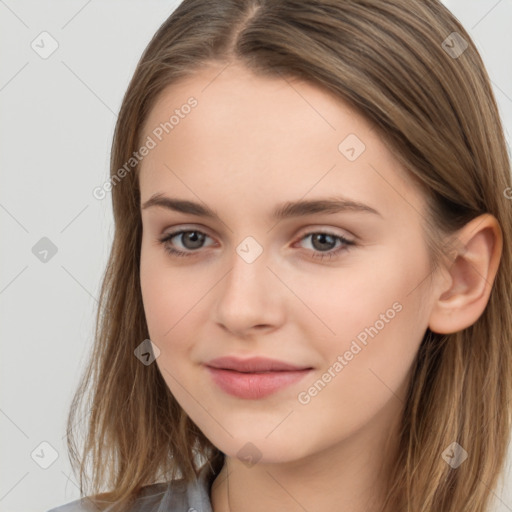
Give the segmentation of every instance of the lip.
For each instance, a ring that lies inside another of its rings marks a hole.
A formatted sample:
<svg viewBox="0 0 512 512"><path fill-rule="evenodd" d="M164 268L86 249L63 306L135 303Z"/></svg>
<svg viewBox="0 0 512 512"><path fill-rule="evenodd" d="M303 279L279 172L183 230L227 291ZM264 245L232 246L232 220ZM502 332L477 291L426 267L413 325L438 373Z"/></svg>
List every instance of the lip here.
<svg viewBox="0 0 512 512"><path fill-rule="evenodd" d="M274 359L262 357L254 357L243 359L230 356L226 356L213 359L206 363L207 366L217 368L229 370L235 370L239 372L258 372L281 371L292 371L308 369L312 367L295 365Z"/></svg>
<svg viewBox="0 0 512 512"><path fill-rule="evenodd" d="M302 379L311 372L312 368L298 366L272 359L257 357L246 359L241 359L230 357L222 357L210 361L205 365L214 383L225 392L236 397L246 399L261 399L295 383Z"/></svg>

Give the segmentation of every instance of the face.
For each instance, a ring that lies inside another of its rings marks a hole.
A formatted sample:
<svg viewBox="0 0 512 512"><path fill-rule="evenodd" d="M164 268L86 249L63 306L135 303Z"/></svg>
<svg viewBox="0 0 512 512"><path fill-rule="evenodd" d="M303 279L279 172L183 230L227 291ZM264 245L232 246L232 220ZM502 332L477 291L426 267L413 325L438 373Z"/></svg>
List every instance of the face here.
<svg viewBox="0 0 512 512"><path fill-rule="evenodd" d="M382 431L403 405L409 371L427 326L433 301L428 289L429 261L422 226L425 221L425 201L373 128L341 100L310 84L298 80L259 78L237 64L224 68L211 66L164 91L145 122L142 139L151 147L141 164L140 179L143 230L140 276L145 312L151 339L161 352L155 362L176 400L210 440L230 457L248 450L263 461L284 462L319 453L371 428ZM271 358L299 368L291 371L251 367L249 372L207 368L213 359L227 356L245 360L254 357ZM199 204L187 209L163 198ZM290 206L301 201L309 206Z"/></svg>

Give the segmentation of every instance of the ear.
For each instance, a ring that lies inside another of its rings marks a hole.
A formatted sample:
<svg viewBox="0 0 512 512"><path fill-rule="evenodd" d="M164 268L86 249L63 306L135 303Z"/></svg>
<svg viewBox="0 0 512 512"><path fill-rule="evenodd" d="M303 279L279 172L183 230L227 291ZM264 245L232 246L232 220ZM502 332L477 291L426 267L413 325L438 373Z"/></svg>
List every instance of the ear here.
<svg viewBox="0 0 512 512"><path fill-rule="evenodd" d="M462 229L457 232L455 240L457 249L453 249L449 257L449 268L445 269L445 275L437 289L429 322L429 327L431 331L442 334L447 334L460 331L474 324L482 314L487 305L492 287L498 268L503 246L502 231L496 218L489 214L484 214L468 222Z"/></svg>

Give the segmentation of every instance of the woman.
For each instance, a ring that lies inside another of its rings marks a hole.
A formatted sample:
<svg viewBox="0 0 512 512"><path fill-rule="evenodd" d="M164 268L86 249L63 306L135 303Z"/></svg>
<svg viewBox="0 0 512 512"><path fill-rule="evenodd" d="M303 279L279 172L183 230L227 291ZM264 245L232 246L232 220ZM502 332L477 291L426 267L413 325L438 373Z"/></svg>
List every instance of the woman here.
<svg viewBox="0 0 512 512"><path fill-rule="evenodd" d="M502 470L510 433L512 367L510 163L496 104L483 63L466 30L437 0L184 1L158 30L142 56L122 103L113 143L110 181L104 188L112 191L116 235L103 285L94 353L71 408L69 446L85 498L54 510L212 511L307 510L485 512ZM78 450L74 433L83 407L90 413L83 451ZM89 488L85 487L89 462L92 470Z"/></svg>

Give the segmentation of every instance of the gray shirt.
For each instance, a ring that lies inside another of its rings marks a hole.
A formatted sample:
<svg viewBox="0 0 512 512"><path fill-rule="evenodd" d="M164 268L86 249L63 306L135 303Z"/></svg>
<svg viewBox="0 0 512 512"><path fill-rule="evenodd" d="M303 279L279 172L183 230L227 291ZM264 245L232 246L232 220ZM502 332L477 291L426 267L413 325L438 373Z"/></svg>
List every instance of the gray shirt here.
<svg viewBox="0 0 512 512"><path fill-rule="evenodd" d="M187 484L182 480L174 480L164 483L157 483L143 487L135 502L127 512L212 512L210 497L211 485L216 475L212 471L209 465L205 465L201 469L197 480ZM88 498L82 498L47 511L51 512L99 512ZM109 511L108 507L105 512Z"/></svg>

